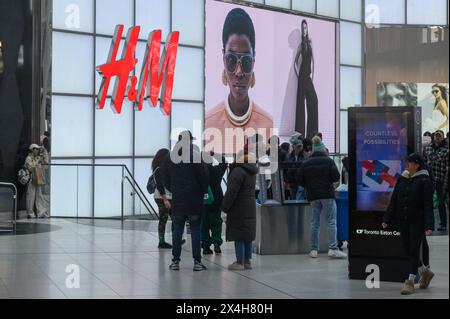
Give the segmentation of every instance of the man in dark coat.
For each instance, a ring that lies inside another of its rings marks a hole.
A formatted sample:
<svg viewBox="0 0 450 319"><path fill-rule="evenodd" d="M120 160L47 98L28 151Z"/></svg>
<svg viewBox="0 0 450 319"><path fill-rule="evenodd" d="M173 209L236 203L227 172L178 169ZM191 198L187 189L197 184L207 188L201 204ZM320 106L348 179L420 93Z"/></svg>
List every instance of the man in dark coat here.
<svg viewBox="0 0 450 319"><path fill-rule="evenodd" d="M348 256L338 249L337 232L337 208L335 198L335 192L333 184L339 181L340 175L335 163L328 155L326 147L317 135L312 139L313 145L313 152L310 158L304 162L298 172L297 180L300 185L306 188L307 198L311 205L311 215L310 219L311 229L311 234L310 241L311 247L310 256L316 259L319 249L319 240L320 218L321 213L326 214L328 225L328 231L329 247L328 256L334 258L345 258Z"/></svg>
<svg viewBox="0 0 450 319"><path fill-rule="evenodd" d="M224 157L220 155L212 153L208 154L204 154L204 158L208 168L209 174L209 183L212 193L212 202L205 204L205 209L202 218L201 228L202 236L202 242L203 254L208 255L214 253L210 248L212 243L214 246L214 252L217 254L221 254L221 246L223 242L222 237L222 227L221 208L223 197L223 193L221 185L223 177L228 167L228 165Z"/></svg>
<svg viewBox="0 0 450 319"><path fill-rule="evenodd" d="M403 294L411 294L415 292L414 286L414 282L419 265L421 268L420 288L426 289L434 275L430 270L429 261L429 253L425 235L431 235L434 228L433 197L433 186L428 171L424 169L425 165L423 158L419 155L414 153L409 155L406 161L407 169L402 175L398 181L394 189L389 206L383 218L382 228L385 228L394 223L399 226L402 240L405 252L409 257L409 277L400 293ZM423 243L423 254L422 261L420 261L420 251Z"/></svg>
<svg viewBox="0 0 450 319"><path fill-rule="evenodd" d="M256 181L256 177L258 170L256 163L256 159L250 157L252 155L245 155L241 153L236 162L230 166L230 173L228 179L227 190L222 203L222 209L227 215L226 226L226 241L235 241L236 261L228 267L231 270L240 270L251 269L252 242L256 239L256 202L254 196Z"/></svg>
<svg viewBox="0 0 450 319"><path fill-rule="evenodd" d="M180 134L178 143L177 143L162 167L163 184L172 195L172 218L174 226L172 243L173 247L173 259L169 269L174 270L180 270L180 262L182 239L185 223L188 219L191 229L192 251L194 261L194 271L201 271L207 269L201 262L201 254L200 231L201 218L204 208L204 197L208 190L208 171L205 164L201 160L201 154L196 151L192 143L194 139L189 131L185 131Z"/></svg>

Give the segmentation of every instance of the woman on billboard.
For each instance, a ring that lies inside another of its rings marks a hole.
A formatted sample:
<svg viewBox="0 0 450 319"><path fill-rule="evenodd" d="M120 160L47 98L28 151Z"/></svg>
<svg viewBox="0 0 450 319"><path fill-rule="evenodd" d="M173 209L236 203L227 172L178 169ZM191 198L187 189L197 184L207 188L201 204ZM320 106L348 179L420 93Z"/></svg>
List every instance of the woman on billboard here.
<svg viewBox="0 0 450 319"><path fill-rule="evenodd" d="M222 74L222 79L223 85L229 87L229 94L227 98L218 105L207 112L205 116L205 128L218 128L224 137L226 128L241 128L245 130L249 128L257 129L265 129L269 135L269 129L273 129L273 120L271 116L255 103L252 100L249 95L249 90L255 86L256 80L254 71L255 59L255 31L253 23L247 12L239 8L235 8L228 13L223 27L222 38L223 47L222 52L223 56L224 70Z"/></svg>
<svg viewBox="0 0 450 319"><path fill-rule="evenodd" d="M426 131L434 132L438 130L442 130L446 134L448 132L449 118L448 93L447 88L443 85L438 84L434 84L432 88L432 93L435 99L435 105L431 117L425 120L424 129Z"/></svg>
<svg viewBox="0 0 450 319"><path fill-rule="evenodd" d="M311 39L309 37L308 25L306 20L302 20L301 27L301 41L299 45L294 63L294 67L298 80L297 98L296 121L295 130L310 138L318 131L318 98L313 84L314 72L314 59ZM307 122L305 119L305 99L306 100Z"/></svg>

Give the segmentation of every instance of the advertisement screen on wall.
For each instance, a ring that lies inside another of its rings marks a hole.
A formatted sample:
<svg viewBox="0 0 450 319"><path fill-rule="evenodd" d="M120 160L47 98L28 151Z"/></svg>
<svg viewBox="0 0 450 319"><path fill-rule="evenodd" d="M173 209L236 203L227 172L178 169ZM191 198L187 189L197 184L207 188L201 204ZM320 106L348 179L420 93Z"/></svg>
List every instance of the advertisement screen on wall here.
<svg viewBox="0 0 450 319"><path fill-rule="evenodd" d="M290 14L214 1L206 1L206 38L205 51L206 71L205 114L205 138L206 148L211 147L229 154L236 152L237 144L235 140L224 140L228 130L242 129L245 136L248 129L253 129L267 140L273 134L279 135L282 140L287 140L295 130L308 137L319 131L323 134L324 142L330 152L335 152L335 142L336 78L336 66L338 45L336 35L338 27L335 22L322 20ZM221 133L222 140L212 134Z"/></svg>
<svg viewBox="0 0 450 319"><path fill-rule="evenodd" d="M383 106L418 106L422 107L422 133L428 132L432 133L438 130L442 130L446 134L449 130L449 87L448 83L423 83L379 82L377 85L377 95L378 105Z"/></svg>

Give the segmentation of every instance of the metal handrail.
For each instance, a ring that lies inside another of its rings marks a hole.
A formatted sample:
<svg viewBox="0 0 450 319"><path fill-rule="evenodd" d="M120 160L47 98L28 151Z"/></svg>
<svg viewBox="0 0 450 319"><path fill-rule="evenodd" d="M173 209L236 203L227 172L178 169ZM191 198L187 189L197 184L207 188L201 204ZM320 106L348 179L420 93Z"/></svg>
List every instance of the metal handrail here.
<svg viewBox="0 0 450 319"><path fill-rule="evenodd" d="M17 218L17 205L18 193L17 188L14 184L10 183L8 183L0 182L0 187L3 187L12 189L13 193L14 210L13 213L13 222L12 220L13 226L13 230L14 234L16 232Z"/></svg>
<svg viewBox="0 0 450 319"><path fill-rule="evenodd" d="M147 206L145 202L141 196L136 190L128 176L124 176L123 179L128 181L128 182L131 186L140 199L143 203L149 213L149 214L153 215L152 214L158 219L159 219L159 216L151 205L150 204L151 209ZM123 212L122 214L122 220L123 218Z"/></svg>
<svg viewBox="0 0 450 319"><path fill-rule="evenodd" d="M130 184L138 195L146 207L150 214L153 210L153 214L159 217L154 208L146 197L144 193L126 165L122 164L58 164L50 163L43 166L49 166L74 167L72 166L81 167L120 167L125 170L128 174L130 178L129 178L122 173L122 179L127 178ZM122 208L122 221L123 219L123 206ZM143 195L143 196L139 195L139 191ZM131 177L132 182L129 181Z"/></svg>

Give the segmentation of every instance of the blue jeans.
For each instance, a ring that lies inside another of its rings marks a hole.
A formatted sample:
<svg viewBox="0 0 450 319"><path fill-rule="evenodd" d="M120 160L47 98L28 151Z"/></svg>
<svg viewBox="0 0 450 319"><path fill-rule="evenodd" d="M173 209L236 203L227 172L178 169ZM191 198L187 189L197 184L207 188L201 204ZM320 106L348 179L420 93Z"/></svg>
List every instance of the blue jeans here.
<svg viewBox="0 0 450 319"><path fill-rule="evenodd" d="M319 251L320 222L320 218L322 211L326 216L328 227L328 233L329 249L338 249L337 234L337 208L336 203L334 199L323 199L321 200L311 201L311 209L310 223L311 229L310 240L311 250Z"/></svg>
<svg viewBox="0 0 450 319"><path fill-rule="evenodd" d="M291 200L296 200L300 201L301 200L305 200L306 198L305 190L303 187L299 186L293 186L295 187L291 187L290 191L291 193Z"/></svg>
<svg viewBox="0 0 450 319"><path fill-rule="evenodd" d="M252 257L252 241L235 241L235 248L236 258L239 263L243 263L245 261L249 261Z"/></svg>
<svg viewBox="0 0 450 319"><path fill-rule="evenodd" d="M178 215L176 216L172 216L173 229L172 238L173 247L172 250L173 257L172 261L180 261L182 245L182 238L186 221L189 221L191 232L192 254L194 261L201 262L201 246L200 239L201 231L200 233L201 215Z"/></svg>

